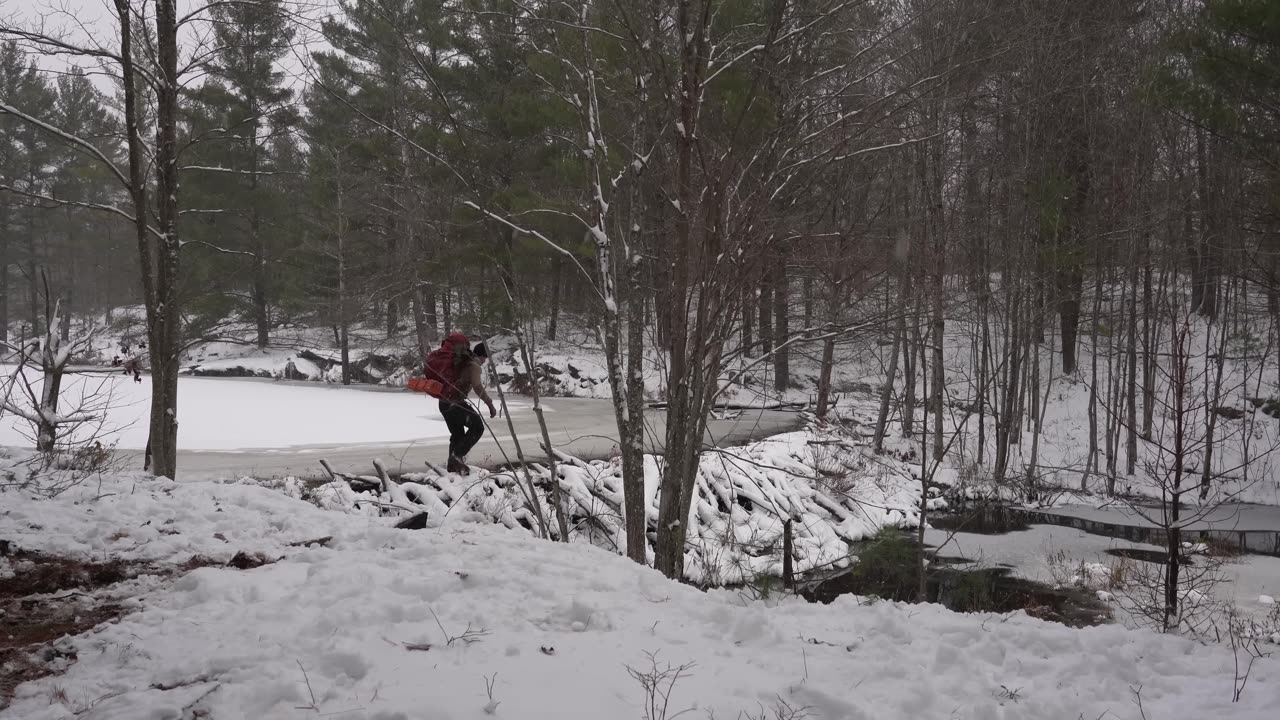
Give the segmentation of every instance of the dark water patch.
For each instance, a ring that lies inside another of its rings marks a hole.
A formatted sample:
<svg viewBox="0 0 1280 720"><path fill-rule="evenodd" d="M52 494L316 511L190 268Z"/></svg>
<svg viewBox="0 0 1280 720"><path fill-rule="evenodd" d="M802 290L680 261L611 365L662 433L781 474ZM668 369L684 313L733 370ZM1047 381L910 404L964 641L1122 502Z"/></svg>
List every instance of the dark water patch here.
<svg viewBox="0 0 1280 720"><path fill-rule="evenodd" d="M953 532L961 532L988 535L998 535L1027 530L1032 526L1027 522L1025 514L1018 510L997 504L989 504L980 507L954 512L931 514L928 518L928 522L933 528Z"/></svg>

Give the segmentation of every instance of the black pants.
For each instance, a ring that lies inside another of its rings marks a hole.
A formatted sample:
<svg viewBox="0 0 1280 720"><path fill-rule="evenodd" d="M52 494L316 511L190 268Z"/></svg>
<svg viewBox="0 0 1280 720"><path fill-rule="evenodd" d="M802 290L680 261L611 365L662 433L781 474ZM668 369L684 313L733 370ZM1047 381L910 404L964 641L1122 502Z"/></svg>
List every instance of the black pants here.
<svg viewBox="0 0 1280 720"><path fill-rule="evenodd" d="M484 431L484 422L480 414L466 402L457 403L441 400L439 404L439 409L450 432L450 442L449 446L450 454L459 458L466 456L483 435Z"/></svg>

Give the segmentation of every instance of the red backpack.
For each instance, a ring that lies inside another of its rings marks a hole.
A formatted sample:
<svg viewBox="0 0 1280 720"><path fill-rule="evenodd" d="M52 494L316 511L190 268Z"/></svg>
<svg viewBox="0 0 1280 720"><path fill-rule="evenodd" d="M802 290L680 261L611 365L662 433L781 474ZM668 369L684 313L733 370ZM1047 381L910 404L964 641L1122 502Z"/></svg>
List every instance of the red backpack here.
<svg viewBox="0 0 1280 720"><path fill-rule="evenodd" d="M466 335L456 331L447 336L441 346L428 354L424 365L424 377L411 379L409 385L411 390L424 392L439 399L458 400L461 394L458 389L459 375L459 368L454 364L459 348L469 349L470 344Z"/></svg>

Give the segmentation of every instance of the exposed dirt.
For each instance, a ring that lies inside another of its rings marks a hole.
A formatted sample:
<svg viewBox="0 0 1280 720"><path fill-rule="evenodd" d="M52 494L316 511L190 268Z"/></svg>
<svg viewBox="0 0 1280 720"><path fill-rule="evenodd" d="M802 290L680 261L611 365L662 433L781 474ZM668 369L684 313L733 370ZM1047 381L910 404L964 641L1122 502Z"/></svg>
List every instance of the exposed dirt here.
<svg viewBox="0 0 1280 720"><path fill-rule="evenodd" d="M116 561L102 563L58 557L33 552L11 549L6 542L0 553L12 567L14 575L0 582L0 708L7 706L15 689L20 684L55 672L76 658L57 649L54 644L59 638L84 632L102 623L116 620L125 611L119 604L94 597L93 592L153 570L149 567Z"/></svg>
<svg viewBox="0 0 1280 720"><path fill-rule="evenodd" d="M216 565L248 570L274 561L260 554L240 552L230 562L222 563L203 557L194 557L187 563L177 566L115 560L102 562L56 556L14 548L8 541L0 541L0 555L12 569L14 575L0 579L0 710L8 705L16 688L23 683L60 672L76 659L74 653L58 646L58 639L83 633L101 624L115 621L127 611L120 603L103 596L101 591L144 574L172 578L199 567ZM325 544L332 538L318 538L307 543Z"/></svg>

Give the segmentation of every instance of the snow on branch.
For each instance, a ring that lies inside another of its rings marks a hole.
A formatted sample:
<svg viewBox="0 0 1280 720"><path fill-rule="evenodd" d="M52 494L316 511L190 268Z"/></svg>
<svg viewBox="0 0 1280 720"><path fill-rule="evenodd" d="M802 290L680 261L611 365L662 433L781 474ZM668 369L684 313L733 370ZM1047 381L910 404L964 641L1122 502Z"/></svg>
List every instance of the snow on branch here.
<svg viewBox="0 0 1280 720"><path fill-rule="evenodd" d="M305 173L294 171L267 171L261 170L253 171L215 166L186 165L178 167L180 171L198 171L218 173L258 176L291 175L296 176L301 176Z"/></svg>
<svg viewBox="0 0 1280 720"><path fill-rule="evenodd" d="M135 216L118 207L111 205L70 200L59 198L49 195L22 190L9 185L0 184L0 190L24 197L43 201L61 206L77 207L102 211L122 217L132 223L136 223ZM148 230L153 234L160 235L155 228L148 226Z"/></svg>
<svg viewBox="0 0 1280 720"><path fill-rule="evenodd" d="M251 257L257 257L254 253L246 251L236 250L225 248L205 241L191 240L179 240L179 249L192 245L206 247L222 254L235 255L239 255ZM214 213L221 213L225 211L211 210L205 210L203 211L191 211L191 212ZM178 214L184 214L188 211L183 211Z"/></svg>

